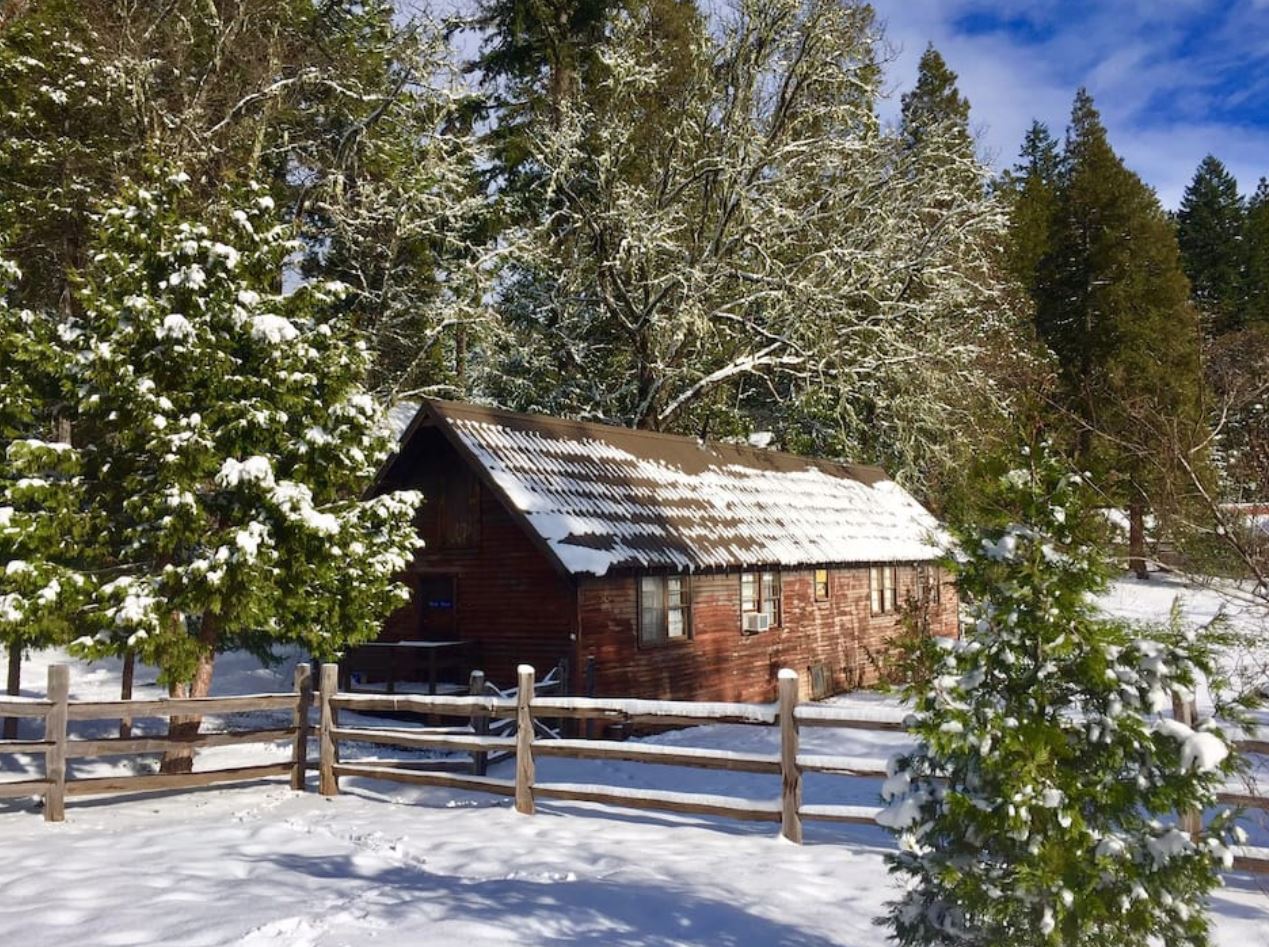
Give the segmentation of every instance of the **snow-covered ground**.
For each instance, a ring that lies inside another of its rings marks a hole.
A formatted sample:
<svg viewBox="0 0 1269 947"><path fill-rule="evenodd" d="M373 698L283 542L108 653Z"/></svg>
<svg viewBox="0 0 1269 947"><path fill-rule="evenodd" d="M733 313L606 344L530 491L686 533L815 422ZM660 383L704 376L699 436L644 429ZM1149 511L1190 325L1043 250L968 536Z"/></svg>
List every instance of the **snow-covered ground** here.
<svg viewBox="0 0 1269 947"><path fill-rule="evenodd" d="M806 846L780 841L773 826L564 803L540 803L537 816L519 816L504 799L345 779L345 793L332 801L272 784L119 800L70 800L65 824L45 825L29 802L0 802L0 945L181 945L540 944L609 945L870 945L884 943L884 932L871 923L893 891L882 860L889 838L878 829L807 824ZM772 799L779 793L776 777L623 763L540 760L540 780L600 783ZM1232 875L1212 905L1218 945L1269 944L1269 878ZM1117 583L1106 607L1130 617L1158 619L1181 592L1188 615L1202 621L1220 605L1217 594L1156 581ZM778 735L770 728L713 725L653 737L657 743L772 752ZM878 758L902 746L902 735L812 729L804 733L804 752ZM217 693L287 690L295 655L274 670L235 654L218 663ZM806 802L875 804L876 781L811 775ZM102 662L72 670L72 694L83 699L117 695L118 666ZM285 758L286 748L220 748L206 752L202 765L231 765ZM46 664L62 657L48 652L28 664L23 685L33 696L43 693ZM7 779L31 762L6 756L0 763ZM145 671L138 673L137 696L158 696ZM875 705L888 699L868 694L839 698L844 703ZM1265 826L1252 825L1255 844L1268 844ZM100 773L113 763L96 762L76 774ZM510 776L506 762L491 774Z"/></svg>
<svg viewBox="0 0 1269 947"><path fill-rule="evenodd" d="M1218 613L1223 613L1232 629L1243 633L1249 642L1225 651L1223 665L1233 684L1241 690L1269 683L1269 613L1247 595L1219 582L1199 587L1164 573L1155 573L1145 581L1128 578L1115 582L1100 603L1109 614L1140 623L1166 623L1174 602L1179 604L1183 620L1190 626L1202 626L1212 621ZM1200 712L1212 712L1212 695L1201 688L1197 697ZM1269 711L1262 710L1252 715L1269 729Z"/></svg>

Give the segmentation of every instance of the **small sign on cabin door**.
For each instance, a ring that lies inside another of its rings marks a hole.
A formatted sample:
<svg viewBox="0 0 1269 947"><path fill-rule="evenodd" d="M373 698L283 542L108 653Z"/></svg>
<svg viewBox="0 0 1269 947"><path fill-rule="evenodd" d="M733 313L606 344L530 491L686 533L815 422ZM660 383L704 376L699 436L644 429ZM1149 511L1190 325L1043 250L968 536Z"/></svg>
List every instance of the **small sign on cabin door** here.
<svg viewBox="0 0 1269 947"><path fill-rule="evenodd" d="M456 579L452 576L424 576L420 578L418 591L419 637L423 640L454 640L458 638L455 604L456 600L455 591Z"/></svg>

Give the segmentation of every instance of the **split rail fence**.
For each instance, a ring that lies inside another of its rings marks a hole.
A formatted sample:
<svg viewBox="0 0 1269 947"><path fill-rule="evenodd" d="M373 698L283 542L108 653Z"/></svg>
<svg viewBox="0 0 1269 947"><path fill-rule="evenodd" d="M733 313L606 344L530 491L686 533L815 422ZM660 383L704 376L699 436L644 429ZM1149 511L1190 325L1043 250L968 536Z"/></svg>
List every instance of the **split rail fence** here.
<svg viewBox="0 0 1269 947"><path fill-rule="evenodd" d="M325 664L316 698L320 714L318 784L321 795L338 795L340 777L364 778L495 794L513 798L517 812L533 814L537 800L577 801L780 824L783 837L801 843L804 821L874 825L878 807L803 803L803 776L809 773L880 779L886 776L883 760L801 753L800 734L806 727L903 731L900 716L798 701L797 673L781 670L775 703L727 703L543 696L533 668L521 666L515 696L490 695L480 672L473 673L469 695L357 694L338 692L338 665ZM296 668L293 692L226 697L143 700L70 701L68 667L51 666L46 699L0 698L0 717L40 718L44 723L43 740L0 740L0 754L35 754L44 756L44 778L0 782L0 799L43 796L45 821L63 821L66 796L119 794L186 789L288 775L292 789L305 789L314 690L307 664ZM780 776L780 796L767 800L536 780L536 760L559 757L586 760L624 761ZM291 741L290 761L183 773L67 778L67 759L162 753L236 744L274 743ZM779 728L779 752L763 754L602 739L554 738L560 730L545 723L562 719L650 727L738 724ZM151 736L70 739L68 722L136 718L182 719L261 712L290 711L291 726L198 733L187 737ZM340 748L349 744L431 749L470 755L470 773L455 772L447 762L341 758ZM341 711L462 718L461 726L416 728L340 725ZM1269 797L1253 792L1222 792L1217 799L1224 804L1269 811ZM1235 868L1269 873L1269 860L1257 849L1236 856ZM514 778L494 778L485 774L490 758L515 758ZM1240 752L1269 755L1269 741L1239 741Z"/></svg>
<svg viewBox="0 0 1269 947"><path fill-rule="evenodd" d="M44 778L0 782L0 799L43 796L45 821L63 821L66 796L123 794L196 788L222 783L250 781L288 775L293 789L304 789L313 692L308 665L296 667L294 692L226 697L91 701L69 701L69 667L55 664L49 668L47 696L43 700L0 698L0 718L40 718L45 726L42 740L0 740L0 754L43 755ZM277 742L290 739L293 748L290 761L192 772L67 778L67 760L189 751L205 747ZM96 739L70 739L69 721L122 720L145 718L167 718L178 722L207 715L233 715L265 711L291 711L290 727L239 729L179 736L133 736Z"/></svg>
<svg viewBox="0 0 1269 947"><path fill-rule="evenodd" d="M323 665L320 693L320 793L338 795L340 777L356 777L512 796L517 812L533 814L537 800L577 801L780 824L783 837L801 844L804 820L875 825L878 807L803 804L803 776L808 773L882 779L887 776L883 760L801 753L800 734L804 728L834 728L903 731L900 715L874 714L828 705L799 703L797 672L782 669L778 678L778 700L771 704L728 703L536 696L534 668L521 666L515 698L482 696L474 687L472 696L368 696L336 693L336 665ZM535 761L551 757L634 762L773 775L782 778L779 799L763 800L574 783L538 782ZM543 719L597 720L611 724L658 727L734 724L779 727L779 751L771 755L598 739L536 739L535 726ZM403 766L388 760L342 760L339 746L350 742L445 750L482 757L493 752L515 756L514 779L490 778L477 766L471 775ZM465 718L472 722L460 731L341 727L338 715L342 712L405 712ZM1222 792L1217 801L1236 806L1269 810L1269 797L1248 793ZM1235 858L1236 869L1269 873L1269 859L1248 851ZM488 721L515 720L515 736L488 736ZM1241 752L1269 754L1269 741L1240 741ZM1186 824L1196 827L1197 815L1186 814Z"/></svg>

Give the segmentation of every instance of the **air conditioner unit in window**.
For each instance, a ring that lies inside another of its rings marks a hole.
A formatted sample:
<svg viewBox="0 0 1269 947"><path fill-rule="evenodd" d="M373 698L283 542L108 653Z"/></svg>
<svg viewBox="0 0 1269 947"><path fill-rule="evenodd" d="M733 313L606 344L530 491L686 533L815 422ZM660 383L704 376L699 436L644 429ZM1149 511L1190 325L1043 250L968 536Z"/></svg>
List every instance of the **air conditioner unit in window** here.
<svg viewBox="0 0 1269 947"><path fill-rule="evenodd" d="M751 612L743 614L742 619L742 629L744 633L749 634L757 633L765 631L770 628L770 616L765 613L759 612Z"/></svg>

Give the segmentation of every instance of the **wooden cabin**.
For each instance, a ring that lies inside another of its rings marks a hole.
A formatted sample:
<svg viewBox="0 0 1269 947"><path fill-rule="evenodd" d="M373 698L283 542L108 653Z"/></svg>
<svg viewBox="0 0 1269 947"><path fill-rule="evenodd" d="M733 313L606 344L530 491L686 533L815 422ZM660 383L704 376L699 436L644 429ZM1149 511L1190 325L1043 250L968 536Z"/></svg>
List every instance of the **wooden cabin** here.
<svg viewBox="0 0 1269 947"><path fill-rule="evenodd" d="M941 554L938 524L912 497L876 467L840 464L750 447L610 426L505 412L467 404L431 401L421 404L380 476L376 489L418 488L426 496L417 524L425 543L405 577L413 592L412 604L389 618L381 641L460 642L467 663L501 686L514 684L516 665L529 662L541 671L565 661L570 693L648 698L751 701L773 699L778 668L798 668L806 695L822 696L873 682L906 601L924 602L935 634L957 634L955 591L935 562Z"/></svg>

